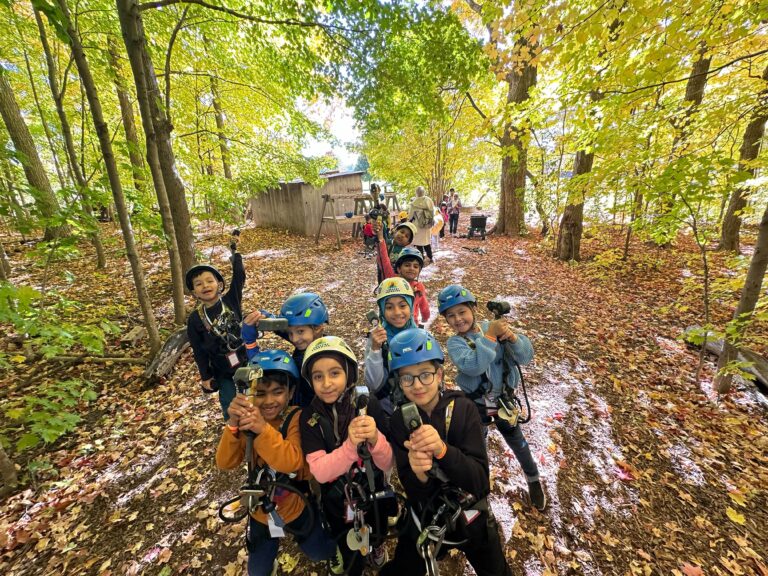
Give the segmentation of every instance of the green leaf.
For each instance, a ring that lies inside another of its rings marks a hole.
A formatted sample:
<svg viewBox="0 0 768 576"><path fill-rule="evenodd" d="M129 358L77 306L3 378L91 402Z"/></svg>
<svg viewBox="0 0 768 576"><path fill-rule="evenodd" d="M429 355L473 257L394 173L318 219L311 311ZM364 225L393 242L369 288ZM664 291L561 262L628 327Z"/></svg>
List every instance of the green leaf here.
<svg viewBox="0 0 768 576"><path fill-rule="evenodd" d="M16 445L16 449L20 452L33 447L39 444L40 438L35 434L30 433L26 433L21 436Z"/></svg>

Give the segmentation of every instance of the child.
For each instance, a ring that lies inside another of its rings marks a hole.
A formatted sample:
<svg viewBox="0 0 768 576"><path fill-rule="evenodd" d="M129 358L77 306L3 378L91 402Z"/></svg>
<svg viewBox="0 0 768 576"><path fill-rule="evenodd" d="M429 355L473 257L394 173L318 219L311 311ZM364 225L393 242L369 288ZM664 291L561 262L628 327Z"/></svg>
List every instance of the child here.
<svg viewBox="0 0 768 576"><path fill-rule="evenodd" d="M440 205L440 211L442 218L443 222L443 226L440 230L440 238L445 238L445 229L447 225L448 227L449 221L449 217L447 207L448 206L447 201L448 195L444 195L444 201Z"/></svg>
<svg viewBox="0 0 768 576"><path fill-rule="evenodd" d="M315 340L323 336L325 327L329 320L327 309L319 295L309 292L291 295L283 304L280 311L280 316L288 320L288 330L284 332L276 332L279 336L291 342L294 346L292 357L297 366L302 364L307 347ZM257 338L259 320L272 316L264 311L257 310L249 314L243 322L242 333L249 358L258 352ZM292 405L302 407L308 406L314 396L311 384L304 378L300 378L292 400Z"/></svg>
<svg viewBox="0 0 768 576"><path fill-rule="evenodd" d="M439 250L440 243L439 240L442 235L444 226L444 222L441 211L436 208L434 210L434 224L431 230L431 241L433 250L435 251Z"/></svg>
<svg viewBox="0 0 768 576"><path fill-rule="evenodd" d="M356 535L350 533L353 510L349 482L353 481L364 487L369 486L367 476L359 466L359 452L366 448L372 460L377 493L386 488L384 476L393 467L391 446L382 432L383 413L375 398L370 398L366 414L359 414L350 393L358 377L357 359L352 351L341 338L329 336L314 341L306 352L301 374L312 383L316 395L309 407L301 412L301 442L311 473L321 485L321 504L332 534L339 543L347 574L359 576L364 568L363 556L352 551L347 543ZM377 509L364 511L364 523L372 527L373 535L382 534L386 529L387 510ZM376 546L370 553L371 562L378 567L387 560L384 546Z"/></svg>
<svg viewBox="0 0 768 576"><path fill-rule="evenodd" d="M414 293L413 312L414 321L418 324L426 323L430 317L429 303L424 284L418 281L418 277L424 265L424 259L420 251L411 247L406 247L399 253L393 269L387 253L383 248L381 232L379 232L379 241L377 247L378 256L385 278L392 278L396 275L408 281Z"/></svg>
<svg viewBox="0 0 768 576"><path fill-rule="evenodd" d="M533 350L530 340L522 334L515 334L503 319L478 323L476 319L476 299L470 291L458 285L449 285L438 294L439 312L457 335L450 337L447 342L448 354L458 371L456 381L459 386L476 405L485 426L484 432L487 436L487 426L494 421L498 430L514 453L526 476L531 503L539 510L546 508L546 497L541 484L537 467L519 424L511 425L506 419L495 417L498 410L498 399L504 388L503 375L504 347L500 342L511 341L515 361L523 366L533 359ZM517 370L511 370L505 385L513 389L519 384Z"/></svg>
<svg viewBox="0 0 768 576"><path fill-rule="evenodd" d="M400 211L398 217L398 223L404 223L408 221L408 212L406 211Z"/></svg>
<svg viewBox="0 0 768 576"><path fill-rule="evenodd" d="M474 405L459 391L444 390L442 365L444 357L439 345L429 333L419 328L401 331L390 343L390 368L397 373L398 382L407 400L416 405L421 423L410 421L406 424L401 406L391 419L391 436L399 477L405 491L412 518L419 518L419 524L413 523L399 539L393 561L386 564L380 572L382 576L395 575L421 576L427 571L418 546L431 547L435 556L440 559L451 547L459 547L478 576L512 576L502 549L497 523L488 506L487 496L490 491L488 458L483 439L481 423ZM427 523L437 519L434 526L448 526L447 520L438 511L444 505L449 516L456 514L455 528L418 543L420 533ZM450 544L465 541L459 546Z"/></svg>
<svg viewBox="0 0 768 576"><path fill-rule="evenodd" d="M366 258L370 258L372 256L375 249L376 241L376 236L373 227L372 220L369 214L365 214L365 224L363 228L363 238L365 250L364 254Z"/></svg>
<svg viewBox="0 0 768 576"><path fill-rule="evenodd" d="M366 346L365 367L365 383L369 389L381 402L382 408L388 415L392 414L395 405L399 399L392 397L394 389L388 365L387 342L398 333L409 328L417 328L413 318L414 294L410 285L403 277L386 278L376 290L380 324L371 330Z"/></svg>
<svg viewBox="0 0 768 576"><path fill-rule="evenodd" d="M205 264L196 265L189 269L185 276L185 283L188 290L193 293L199 304L187 319L187 331L194 356L200 374L202 391L206 393L219 392L219 399L224 418L228 418L227 408L235 395L235 386L232 378L236 369L247 359L240 332L242 294L246 276L241 253L234 252L232 261L233 271L231 286L224 295L225 282L221 273L213 266ZM233 235L233 245L237 241Z"/></svg>
<svg viewBox="0 0 768 576"><path fill-rule="evenodd" d="M299 427L298 408L289 409L289 400L299 377L298 369L286 352L268 349L251 358L250 365L261 367L263 375L250 399L240 393L229 406L229 418L218 446L216 462L219 469L234 470L244 461L247 433L255 434L253 445L253 455L257 466L275 471L277 481L293 484L300 482L306 483L310 475L301 450ZM319 521L312 522L312 516L304 499L296 493L278 487L272 501L277 507L276 511L285 523L285 531L294 534L300 548L314 562L334 557L336 542L324 532ZM248 553L248 576L265 576L271 574L281 541L275 534L274 520L260 507L251 511L246 538ZM335 564L339 573L340 561Z"/></svg>
<svg viewBox="0 0 768 576"><path fill-rule="evenodd" d="M402 249L411 244L416 234L416 226L410 222L406 222L397 225L394 230L394 234L391 241L385 241L385 245L390 261L397 258ZM386 277L383 271L383 265L380 258L377 258L377 264L378 282L381 283ZM382 237L386 240L386 230L380 230L380 226L377 222L374 227L380 245ZM379 254L382 251L378 250Z"/></svg>

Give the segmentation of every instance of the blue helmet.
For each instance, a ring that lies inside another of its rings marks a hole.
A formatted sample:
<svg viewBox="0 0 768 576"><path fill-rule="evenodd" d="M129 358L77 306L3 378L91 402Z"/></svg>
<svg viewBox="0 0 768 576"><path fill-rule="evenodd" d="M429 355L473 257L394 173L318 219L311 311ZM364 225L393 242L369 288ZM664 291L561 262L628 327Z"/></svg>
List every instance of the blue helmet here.
<svg viewBox="0 0 768 576"><path fill-rule="evenodd" d="M448 309L456 305L469 303L476 304L477 301L474 295L467 289L457 284L452 284L443 289L438 295L438 310L440 314L444 314Z"/></svg>
<svg viewBox="0 0 768 576"><path fill-rule="evenodd" d="M393 337L389 342L389 350L388 365L390 370L397 370L403 367L418 364L422 362L435 360L442 363L445 359L439 344L429 332L419 328L405 329Z"/></svg>
<svg viewBox="0 0 768 576"><path fill-rule="evenodd" d="M397 258L394 267L396 271L406 258L415 258L419 262L419 266L423 268L424 263L424 259L421 253L418 249L409 246L402 249Z"/></svg>
<svg viewBox="0 0 768 576"><path fill-rule="evenodd" d="M271 371L275 371L284 372L292 378L294 384L300 377L299 371L291 355L284 351L280 350L263 350L249 360L249 366L260 366L264 372Z"/></svg>
<svg viewBox="0 0 768 576"><path fill-rule="evenodd" d="M319 325L329 322L329 317L327 309L319 295L315 293L308 292L293 295L288 298L283 304L280 311L280 316L287 319L289 326L298 326Z"/></svg>

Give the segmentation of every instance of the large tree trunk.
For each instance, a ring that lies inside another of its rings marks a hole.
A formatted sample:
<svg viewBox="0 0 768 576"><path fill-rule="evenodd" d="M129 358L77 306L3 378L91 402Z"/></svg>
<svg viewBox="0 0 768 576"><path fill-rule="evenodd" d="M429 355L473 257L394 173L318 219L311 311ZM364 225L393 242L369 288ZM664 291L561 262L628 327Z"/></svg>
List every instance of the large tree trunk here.
<svg viewBox="0 0 768 576"><path fill-rule="evenodd" d="M739 172L747 172L754 178L756 168L750 164L758 157L766 123L768 119L768 89L764 89L758 96L758 106L753 112L749 123L744 134L740 151ZM720 249L738 252L740 248L740 238L741 214L746 206L749 192L742 186L736 186L730 198L727 210L722 222ZM766 67L762 75L762 79L768 82L768 67Z"/></svg>
<svg viewBox="0 0 768 576"><path fill-rule="evenodd" d="M139 99L143 126L148 140L152 138L157 148L157 154L173 219L175 237L177 241L182 268L186 270L194 264L195 260L193 235L184 187L176 168L170 137L172 126L160 104L161 94L151 60L147 49L142 20L136 0L116 0L123 37L130 60Z"/></svg>
<svg viewBox="0 0 768 576"><path fill-rule="evenodd" d="M45 227L44 240L50 240L69 234L68 227L61 225L54 225L50 222L59 216L60 208L38 153L36 146L29 130L24 121L10 85L6 77L6 72L0 68L0 113L17 152L23 156L22 163L26 178L30 186L30 193L34 198L40 213L47 221Z"/></svg>
<svg viewBox="0 0 768 576"><path fill-rule="evenodd" d="M97 254L97 269L104 269L106 265L106 257L103 245L94 219L87 192L88 184L78 162L70 126L64 108L64 91L59 89L57 70L48 41L43 21L38 10L33 10L38 28L46 60L50 91L52 95L60 122L69 165L77 186L82 208L88 221L88 225L95 227L89 236Z"/></svg>
<svg viewBox="0 0 768 576"><path fill-rule="evenodd" d="M761 220L755 250L751 260L745 283L733 320L736 325L736 329L731 338L726 338L723 351L718 362L718 371L720 371L736 358L738 347L742 340L751 319L761 293L762 283L768 267L768 207L766 207ZM719 393L727 392L732 384L732 374L725 374L717 378L715 385Z"/></svg>
<svg viewBox="0 0 768 576"><path fill-rule="evenodd" d="M4 246L0 240L0 280L5 281L9 280L12 269Z"/></svg>
<svg viewBox="0 0 768 576"><path fill-rule="evenodd" d="M114 77L115 86L121 113L121 117L126 139L131 166L134 185L137 192L143 193L145 189L144 163L138 138L133 107L128 89L125 82L120 63L118 46L114 37L110 36L108 40L108 58Z"/></svg>
<svg viewBox="0 0 768 576"><path fill-rule="evenodd" d="M564 211L558 231L557 252L558 259L565 261L580 260L580 244L583 228L583 214L585 194L585 184L577 180L573 185L575 189L569 194L568 204ZM582 150L578 150L574 161L573 174L574 179L591 171L595 154Z"/></svg>
<svg viewBox="0 0 768 576"><path fill-rule="evenodd" d="M177 221L174 217L175 206L171 202L166 185L154 123L152 122L153 112L147 87L146 70L143 64L144 58L140 49L131 49L131 47L143 46L143 32L141 28L137 28L138 16L131 18L129 12L124 12L121 6L134 0L118 0L118 5L124 37L134 76L147 151L147 161L153 181L158 201L170 263L175 323L182 324L185 320L183 272L191 266L185 264L179 239L180 235L177 229ZM186 199L182 200L186 211ZM189 229L189 237L191 243L191 229ZM142 34L140 41L138 34Z"/></svg>
<svg viewBox="0 0 768 576"><path fill-rule="evenodd" d="M74 58L89 104L93 121L120 221L126 248L126 254L130 263L138 298L148 335L152 355L160 349L161 343L157 325L146 288L144 276L135 246L130 220L125 202L119 173L112 148L110 133L104 118L93 78L81 44L79 34L71 20L65 0L56 0L63 14Z"/></svg>
<svg viewBox="0 0 768 576"><path fill-rule="evenodd" d="M527 169L527 147L523 139L520 128L509 124L505 127L501 142L502 151L501 182L499 205L499 214L496 227L496 232L513 236L523 235L526 231L524 219L525 201L525 189ZM508 87L507 104L518 104L526 101L529 97L529 91L537 82L537 67L526 64L521 72L510 72L507 76Z"/></svg>

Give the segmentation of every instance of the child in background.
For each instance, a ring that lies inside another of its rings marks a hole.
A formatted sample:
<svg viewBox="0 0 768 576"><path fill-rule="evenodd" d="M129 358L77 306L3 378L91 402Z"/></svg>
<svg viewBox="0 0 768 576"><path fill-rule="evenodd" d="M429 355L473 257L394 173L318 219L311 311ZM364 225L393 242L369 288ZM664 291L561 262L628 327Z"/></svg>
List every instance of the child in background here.
<svg viewBox="0 0 768 576"><path fill-rule="evenodd" d="M434 219L435 223L431 230L431 242L433 250L434 251L440 250L439 249L440 244L439 239L442 235L444 226L444 222L441 211L436 208L435 209Z"/></svg>
<svg viewBox="0 0 768 576"><path fill-rule="evenodd" d="M280 311L280 317L286 318L288 322L288 330L284 332L277 332L277 335L289 341L294 347L292 357L297 366L302 364L307 347L314 341L324 335L325 326L329 320L327 309L318 294L308 292L291 295L283 304ZM262 318L273 317L267 312L260 309L249 314L243 321L242 333L249 358L258 352L258 323ZM308 406L314 396L314 391L310 383L305 378L300 378L292 400L292 405L302 407Z"/></svg>
<svg viewBox="0 0 768 576"><path fill-rule="evenodd" d="M381 245L383 239L390 261L395 260L403 248L404 248L412 243L416 233L416 226L410 222L406 222L397 225L394 230L394 234L391 240L386 240L386 230L381 228L380 223L374 223L374 231L376 232L379 244ZM381 283L386 277L383 270L383 264L380 258L377 258L377 272L378 282ZM381 253L378 247L377 252Z"/></svg>
<svg viewBox="0 0 768 576"><path fill-rule="evenodd" d="M350 394L358 376L358 368L356 356L341 338L330 336L315 340L307 349L301 374L314 386L315 397L301 415L301 444L311 472L321 486L321 504L332 534L339 544L347 575L356 576L362 574L364 563L362 555L351 550L347 544L347 535L352 526L348 515L351 511L345 495L348 475L361 485L368 486L367 480L358 463L360 445L366 446L372 458L377 492L386 488L384 477L392 468L392 450L382 430L383 414L376 398L370 398L366 415L359 415ZM378 546L368 554L372 564L379 567L387 560L385 546ZM386 531L386 514L382 514L373 532ZM365 523L370 526L375 522L372 514L365 512Z"/></svg>
<svg viewBox="0 0 768 576"><path fill-rule="evenodd" d="M449 222L448 205L446 200L448 197L448 195L444 195L444 200L440 205L440 211L442 219L444 224L440 231L440 238L445 238L445 228L448 226Z"/></svg>
<svg viewBox="0 0 768 576"><path fill-rule="evenodd" d="M220 469L233 470L241 465L245 457L247 433L254 434L253 456L257 466L271 469L276 473L278 481L289 483L300 489L311 477L302 452L299 431L299 408L289 409L289 402L299 377L299 372L294 362L283 350L268 350L255 355L251 360L251 365L258 366L263 370L263 377L258 383L252 400L238 394L229 406L229 419L221 437L215 461ZM319 521L312 522L312 517L303 498L296 493L278 488L273 501L288 533L294 534L298 545L311 561L318 561L333 558L337 549L335 541L324 532ZM274 524L261 507L251 512L246 538L248 553L248 576L266 576L273 572L280 544ZM337 557L332 564L332 573L341 573L341 562Z"/></svg>
<svg viewBox="0 0 768 576"><path fill-rule="evenodd" d="M400 211L399 215L398 216L398 223L404 223L408 221L408 212L406 211Z"/></svg>
<svg viewBox="0 0 768 576"><path fill-rule="evenodd" d="M187 332L195 360L200 374L202 391L208 394L219 391L219 399L224 419L228 418L228 406L236 394L233 376L236 370L247 359L240 332L240 324L242 317L241 301L246 276L241 254L235 251L240 236L232 235L232 245L233 251L232 264L233 272L230 288L224 293L226 285L223 276L214 266L206 264L195 265L188 270L185 276L185 286L196 298L199 304L187 319Z"/></svg>
<svg viewBox="0 0 768 576"><path fill-rule="evenodd" d="M405 491L412 518L419 518L419 524L412 522L399 539L393 560L384 566L379 573L384 576L420 576L426 573L425 561L419 553L419 536L425 519L433 519L441 506L451 504L461 511L456 521L457 529L441 535L437 558L443 557L454 546L448 543L464 541L460 548L478 576L512 576L503 552L497 523L488 506L487 497L490 491L488 459L478 415L471 402L461 392L444 390L442 365L444 357L439 345L430 334L420 328L401 331L390 341L391 367L407 400L416 405L421 423L415 430L405 422L400 407L391 418L391 440L396 459L398 475ZM470 495L462 506L459 495ZM443 477L438 479L435 468Z"/></svg>
<svg viewBox="0 0 768 576"><path fill-rule="evenodd" d="M512 370L507 377L507 382L503 382L504 341L511 342L515 361L521 365L529 364L533 357L533 350L530 340L522 334L515 334L507 322L502 319L477 323L476 317L476 299L470 291L459 285L449 285L438 294L439 311L456 334L447 340L448 354L458 371L456 382L459 386L476 405L485 426L484 431L487 437L487 426L494 423L519 462L526 477L531 503L540 511L546 507L546 496L540 481L538 469L519 423L512 425L507 420L496 416L498 409L498 399L506 385L513 390L520 383L517 370Z"/></svg>
<svg viewBox="0 0 768 576"><path fill-rule="evenodd" d="M398 276L408 281L414 293L413 312L414 321L418 324L426 323L430 317L430 309L426 289L423 283L418 281L419 274L423 268L424 260L420 251L412 247L406 247L399 253L393 269L387 253L383 248L383 239L379 231L379 241L377 246L378 258L385 278L390 278Z"/></svg>
<svg viewBox="0 0 768 576"><path fill-rule="evenodd" d="M365 224L362 231L365 251L364 252L365 257L368 258L372 257L374 253L376 244L376 235L373 228L372 220L369 214L365 214Z"/></svg>
<svg viewBox="0 0 768 576"><path fill-rule="evenodd" d="M388 364L387 342L397 334L403 330L416 327L413 317L414 295L411 286L404 278L394 277L384 280L376 290L380 324L372 329L368 338L366 346L365 365L365 383L369 389L381 402L382 408L388 416L392 413L399 398L392 398L394 388Z"/></svg>

